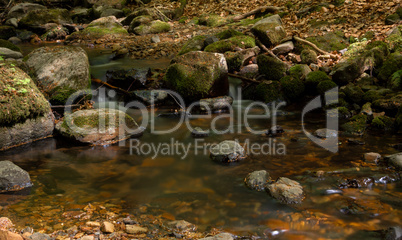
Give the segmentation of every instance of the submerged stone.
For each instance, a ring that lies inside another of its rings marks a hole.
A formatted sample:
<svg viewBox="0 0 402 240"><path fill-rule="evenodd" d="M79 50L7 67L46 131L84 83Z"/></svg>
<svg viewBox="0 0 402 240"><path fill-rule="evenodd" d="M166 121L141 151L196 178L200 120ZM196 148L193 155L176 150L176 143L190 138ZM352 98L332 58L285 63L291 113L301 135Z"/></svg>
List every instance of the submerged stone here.
<svg viewBox="0 0 402 240"><path fill-rule="evenodd" d="M32 185L29 174L24 170L20 168L20 167L9 161L0 161L0 193L4 192L17 191L21 190L28 187L31 187Z"/></svg>
<svg viewBox="0 0 402 240"><path fill-rule="evenodd" d="M211 159L217 162L222 163L228 163L238 161L245 158L246 154L244 149L243 148L238 142L230 140L226 140L213 147L211 147L210 151L210 155Z"/></svg>
<svg viewBox="0 0 402 240"><path fill-rule="evenodd" d="M271 180L271 178L268 172L264 170L259 170L261 171L255 171L251 173L248 174L244 181L247 187L248 187L251 189L259 191L264 191L266 187L266 186Z"/></svg>
<svg viewBox="0 0 402 240"><path fill-rule="evenodd" d="M295 204L300 203L302 202L304 198L303 187L297 182L288 178L282 177L280 177L275 183L269 184L267 186L267 190L271 195L273 197L277 199L281 202L287 204Z"/></svg>

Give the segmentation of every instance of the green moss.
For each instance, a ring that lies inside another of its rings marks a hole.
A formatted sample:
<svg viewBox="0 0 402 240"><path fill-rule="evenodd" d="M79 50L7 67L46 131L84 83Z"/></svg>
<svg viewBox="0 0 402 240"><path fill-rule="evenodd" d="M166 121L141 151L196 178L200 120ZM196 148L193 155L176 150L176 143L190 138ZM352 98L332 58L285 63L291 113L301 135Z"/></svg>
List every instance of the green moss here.
<svg viewBox="0 0 402 240"><path fill-rule="evenodd" d="M227 39L218 41L211 44L206 47L205 47L204 51L207 52L211 52L224 53L228 51L233 51L236 47L243 48L250 48L255 47L255 40L253 37L242 35L244 36L237 36Z"/></svg>
<svg viewBox="0 0 402 240"><path fill-rule="evenodd" d="M314 95L318 93L317 91L317 87L320 82L331 80L331 79L325 72L321 71L312 71L314 72L310 72L306 77L305 84L306 91L310 94L312 94Z"/></svg>
<svg viewBox="0 0 402 240"><path fill-rule="evenodd" d="M286 65L282 62L272 57L265 55L258 55L257 60L258 67L259 71L259 73L265 75L266 79L273 80L279 80L286 75Z"/></svg>
<svg viewBox="0 0 402 240"><path fill-rule="evenodd" d="M50 112L50 105L27 74L17 67L11 65L3 62L0 66L0 72L2 76L0 79L0 125L5 126L10 126L16 123L20 123L30 118L35 118L39 116L43 116Z"/></svg>
<svg viewBox="0 0 402 240"><path fill-rule="evenodd" d="M252 25L253 25L257 22L261 20L264 17L259 17L261 18L249 19L250 18L242 19L237 25L245 26Z"/></svg>
<svg viewBox="0 0 402 240"><path fill-rule="evenodd" d="M291 9L295 6L292 1L287 1L285 5L286 8Z"/></svg>
<svg viewBox="0 0 402 240"><path fill-rule="evenodd" d="M225 30L221 32L216 34L215 36L221 40L227 39L237 36L243 36L244 34L233 29L228 29L226 30Z"/></svg>
<svg viewBox="0 0 402 240"><path fill-rule="evenodd" d="M395 126L396 124L397 129L402 130L402 106L400 106L396 115L395 122Z"/></svg>
<svg viewBox="0 0 402 240"><path fill-rule="evenodd" d="M387 116L380 116L376 117L372 120L371 125L374 128L385 130L389 130L393 129L394 125L394 119L391 118Z"/></svg>
<svg viewBox="0 0 402 240"><path fill-rule="evenodd" d="M322 81L318 83L317 87L318 93L321 93L319 94L324 95L326 91L327 91L333 88L337 87L337 84L331 80L324 80L326 81Z"/></svg>
<svg viewBox="0 0 402 240"><path fill-rule="evenodd" d="M375 36L375 32L373 31L368 31L362 36L361 40L366 39L366 40L370 40L374 38Z"/></svg>
<svg viewBox="0 0 402 240"><path fill-rule="evenodd" d="M347 47L347 40L343 37L343 33L341 32L331 32L321 36L307 37L309 38L305 39L317 45L319 48L329 52L336 50L338 51Z"/></svg>
<svg viewBox="0 0 402 240"><path fill-rule="evenodd" d="M188 40L181 49L178 54L178 55L182 55L191 51L202 51L204 48L206 44L205 45L206 36L202 35L200 36L196 36Z"/></svg>
<svg viewBox="0 0 402 240"><path fill-rule="evenodd" d="M301 58L302 63L309 64L313 63L317 63L317 55L314 50L306 49L302 51L300 56Z"/></svg>
<svg viewBox="0 0 402 240"><path fill-rule="evenodd" d="M228 72L232 73L235 71L239 71L242 64L242 59L241 55L235 52L227 52L224 54L225 56L228 68Z"/></svg>
<svg viewBox="0 0 402 240"><path fill-rule="evenodd" d="M297 79L301 79L302 75L302 70L303 70L301 65L299 64L297 64L293 66L289 69L289 75Z"/></svg>
<svg viewBox="0 0 402 240"><path fill-rule="evenodd" d="M351 115L351 114L348 108L342 106L337 108L339 116L341 117L339 118L345 119L349 118Z"/></svg>
<svg viewBox="0 0 402 240"><path fill-rule="evenodd" d="M367 115L363 114L360 114L353 116L349 121L341 126L344 131L351 134L358 135L362 135L364 132L367 126L367 122L368 118Z"/></svg>
<svg viewBox="0 0 402 240"><path fill-rule="evenodd" d="M388 56L389 52L389 48L387 44L388 43L386 43L382 41L374 41L369 43L368 43L365 48L366 50L370 50L375 48L379 48L382 52L382 53L384 56Z"/></svg>
<svg viewBox="0 0 402 240"><path fill-rule="evenodd" d="M204 25L210 27L214 27L220 25L224 23L224 19L218 15L212 14L210 15L205 15L200 17L199 19L199 23L200 25Z"/></svg>
<svg viewBox="0 0 402 240"><path fill-rule="evenodd" d="M402 63L402 54L398 52L397 52L390 54L385 61L379 72L378 78L381 80L386 81L391 77L391 75L400 69L401 69Z"/></svg>
<svg viewBox="0 0 402 240"><path fill-rule="evenodd" d="M15 45L9 41L1 39L0 40L0 47L5 48L7 48L11 50L21 52L20 48Z"/></svg>
<svg viewBox="0 0 402 240"><path fill-rule="evenodd" d="M170 31L171 27L170 24L159 20L158 20L151 22L150 29L150 33L159 33L166 32Z"/></svg>
<svg viewBox="0 0 402 240"><path fill-rule="evenodd" d="M244 95L245 99L248 99L260 101L267 103L283 99L280 90L281 87L279 81L264 81L262 82L256 86L251 87L247 88L244 92Z"/></svg>
<svg viewBox="0 0 402 240"><path fill-rule="evenodd" d="M389 82L389 87L390 85L391 89L396 90L394 91L402 90L402 69L400 70L399 70L392 75Z"/></svg>
<svg viewBox="0 0 402 240"><path fill-rule="evenodd" d="M347 100L353 103L359 104L362 102L364 93L360 87L353 84L354 83L349 83L347 86L343 87L342 91L345 93Z"/></svg>
<svg viewBox="0 0 402 240"><path fill-rule="evenodd" d="M281 78L280 82L282 87L283 92L286 98L290 100L290 101L294 101L298 99L303 95L304 91L304 86L303 82L299 79L294 78L290 76L286 76L282 78Z"/></svg>
<svg viewBox="0 0 402 240"><path fill-rule="evenodd" d="M187 19L189 18L185 16L183 16L179 18L181 19L178 20L179 23L184 24L185 24Z"/></svg>
<svg viewBox="0 0 402 240"><path fill-rule="evenodd" d="M366 102L375 102L373 101L377 100L381 98L381 96L378 91L374 90L370 90L366 92L365 92L363 96L363 100Z"/></svg>

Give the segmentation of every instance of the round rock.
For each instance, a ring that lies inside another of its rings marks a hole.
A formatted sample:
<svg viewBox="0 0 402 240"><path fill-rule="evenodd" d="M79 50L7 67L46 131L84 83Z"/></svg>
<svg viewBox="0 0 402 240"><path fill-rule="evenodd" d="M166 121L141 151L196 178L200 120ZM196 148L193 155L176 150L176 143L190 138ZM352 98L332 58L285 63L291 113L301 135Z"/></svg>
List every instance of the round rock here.
<svg viewBox="0 0 402 240"><path fill-rule="evenodd" d="M304 195L302 186L297 182L288 178L282 177L280 177L276 182L268 185L267 186L268 191L271 195L272 196L277 199L281 202L287 204L294 204L301 203L304 198Z"/></svg>
<svg viewBox="0 0 402 240"><path fill-rule="evenodd" d="M324 128L320 129L319 129L314 132L314 135L320 138L336 138L338 135L338 131L330 129Z"/></svg>
<svg viewBox="0 0 402 240"><path fill-rule="evenodd" d="M5 160L7 161L0 161L0 193L3 192L14 191L18 191L28 187L31 187L32 185L29 174L24 170L10 161Z"/></svg>
<svg viewBox="0 0 402 240"><path fill-rule="evenodd" d="M246 186L250 188L258 191L262 191L265 190L266 184L270 182L272 180L271 179L268 172L264 170L258 170L260 171L255 171L251 173L249 173L245 180L245 182Z"/></svg>
<svg viewBox="0 0 402 240"><path fill-rule="evenodd" d="M226 163L238 161L244 158L246 154L244 149L238 142L230 140L226 140L213 147L211 147L210 151L210 155L211 159L217 162Z"/></svg>

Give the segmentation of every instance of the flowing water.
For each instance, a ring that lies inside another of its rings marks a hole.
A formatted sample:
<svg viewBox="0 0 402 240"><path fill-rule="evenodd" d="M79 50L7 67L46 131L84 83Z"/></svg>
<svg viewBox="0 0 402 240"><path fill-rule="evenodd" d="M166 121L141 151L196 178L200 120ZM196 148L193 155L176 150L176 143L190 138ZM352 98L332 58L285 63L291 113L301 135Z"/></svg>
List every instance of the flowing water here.
<svg viewBox="0 0 402 240"><path fill-rule="evenodd" d="M348 145L346 137L339 137L339 152L331 153L312 142L302 130L300 106L282 107L276 116L276 123L284 127L285 133L275 138L253 133L246 126L243 116L251 102L239 99L241 93L238 89L239 80L231 79L231 94L236 100L233 105L233 117L218 113L209 118L190 119L190 126L210 129L214 126L223 131L232 125L234 131L223 134L213 134L203 139L194 139L186 124L179 124L179 118L156 117L161 113L169 113L170 109L149 109L150 116L147 129L141 138L114 145L93 147L78 145L67 140L51 138L12 150L0 153L1 160L10 160L29 172L34 183L32 189L16 194L0 194L0 215L8 216L21 226L26 225L50 231L69 227L63 224L62 213L68 210L79 208L89 203L100 202L129 212L144 211L151 214L172 216L176 219L183 219L195 224L203 231L215 227L241 235L273 236L279 232L278 239L288 239L292 236L314 239L359 239L376 238L380 235L374 231L401 224L402 183L398 179L399 175L384 167L355 167L354 162L359 162L363 153L376 152L385 155L397 152L389 144L400 142L400 136L369 133L358 139L366 145ZM281 204L266 193L249 190L244 183L244 179L251 171L266 169L273 179L287 177L299 181L303 186L306 197L302 204L295 206ZM235 139L246 148L255 143L263 145L263 149L251 151L246 159L234 164L217 164L210 159L208 150L211 144ZM96 78L104 79L106 70L115 68L138 67L164 68L169 64L169 59L154 61L110 60L110 54L100 54L90 50L91 73ZM342 179L353 178L370 177L378 181L370 187L339 189ZM325 126L325 114L314 112L306 115L304 126L310 132ZM274 116L263 119L250 119L248 125L254 130L270 129ZM127 112L140 123L144 118L140 110L131 109ZM177 130L167 134L155 134L153 130L167 130L178 124ZM263 114L262 108L257 107L250 110L250 114ZM342 190L333 195L326 190ZM380 181L385 177L390 179L387 184ZM320 170L327 172L322 176L316 172ZM220 119L213 123L214 116ZM96 99L106 101L111 99Z"/></svg>

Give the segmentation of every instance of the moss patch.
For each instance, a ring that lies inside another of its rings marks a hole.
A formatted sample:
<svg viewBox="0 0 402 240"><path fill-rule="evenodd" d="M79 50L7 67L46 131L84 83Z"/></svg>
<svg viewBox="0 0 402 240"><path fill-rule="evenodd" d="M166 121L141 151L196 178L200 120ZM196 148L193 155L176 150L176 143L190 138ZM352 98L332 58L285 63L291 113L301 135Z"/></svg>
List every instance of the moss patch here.
<svg viewBox="0 0 402 240"><path fill-rule="evenodd" d="M317 45L319 48L329 52L336 50L340 50L343 49L347 47L347 40L343 37L343 33L341 32L330 32L332 33L328 33L323 36L319 36L311 37L307 38L307 40Z"/></svg>
<svg viewBox="0 0 402 240"><path fill-rule="evenodd" d="M394 91L402 90L402 69L400 70L399 70L392 75L389 82L389 87L390 85L391 89L396 90Z"/></svg>
<svg viewBox="0 0 402 240"><path fill-rule="evenodd" d="M240 36L244 35L244 34L233 29L229 29L225 30L221 32L216 34L215 36L221 40L228 39L236 36Z"/></svg>
<svg viewBox="0 0 402 240"><path fill-rule="evenodd" d="M367 115L363 114L358 114L351 118L350 121L349 121L341 126L343 130L347 132L348 133L356 135L362 135L364 132L367 126L367 122L368 118Z"/></svg>
<svg viewBox="0 0 402 240"><path fill-rule="evenodd" d="M204 15L199 18L198 22L200 25L204 25L210 27L214 27L223 24L225 22L224 18L220 17L221 16L214 14L210 14L212 15Z"/></svg>
<svg viewBox="0 0 402 240"><path fill-rule="evenodd" d="M250 48L255 47L255 40L253 37L242 35L244 36L238 36L232 37L228 39L218 41L211 44L207 46L204 50L205 52L209 52L224 53L228 51L233 51L236 47L243 48Z"/></svg>
<svg viewBox="0 0 402 240"><path fill-rule="evenodd" d="M304 91L304 86L303 82L299 79L294 78L290 76L284 76L280 81L284 95L285 95L285 97L291 101L295 101L296 100L302 96Z"/></svg>
<svg viewBox="0 0 402 240"><path fill-rule="evenodd" d="M302 51L300 56L301 58L302 63L306 64L317 63L317 55L314 50L306 49Z"/></svg>
<svg viewBox="0 0 402 240"><path fill-rule="evenodd" d="M262 82L256 86L251 87L247 88L244 92L244 95L245 99L248 99L260 101L267 103L283 99L283 97L280 90L281 87L279 81L264 81Z"/></svg>
<svg viewBox="0 0 402 240"><path fill-rule="evenodd" d="M271 57L266 55L260 55L257 57L257 61L259 72L259 73L265 75L266 79L273 80L279 80L286 75L286 65L282 62Z"/></svg>
<svg viewBox="0 0 402 240"><path fill-rule="evenodd" d="M327 91L333 88L337 87L337 84L331 80L326 80L319 82L317 86L317 91L322 95L324 95L326 91Z"/></svg>
<svg viewBox="0 0 402 240"><path fill-rule="evenodd" d="M314 95L318 93L317 88L318 84L321 82L331 80L331 79L325 72L321 71L312 71L314 72L310 72L306 77L305 84L305 86L307 93L312 94Z"/></svg>
<svg viewBox="0 0 402 240"><path fill-rule="evenodd" d="M1 39L0 40L0 47L5 48L7 48L11 50L21 52L20 48L15 45L9 41Z"/></svg>
<svg viewBox="0 0 402 240"><path fill-rule="evenodd" d="M400 69L401 69L402 63L402 54L398 52L396 52L389 55L381 68L379 72L378 78L381 80L386 81L391 77L391 75Z"/></svg>
<svg viewBox="0 0 402 240"><path fill-rule="evenodd" d="M0 39L2 39L6 40L10 38L11 37L16 36L16 32L14 28L15 27L10 26L2 25L0 27Z"/></svg>
<svg viewBox="0 0 402 240"><path fill-rule="evenodd" d="M394 128L394 119L391 118L387 116L378 116L373 119L371 123L371 127L378 129L387 130L385 131L390 130Z"/></svg>
<svg viewBox="0 0 402 240"><path fill-rule="evenodd" d="M202 35L203 36L196 36L186 42L179 52L178 55L182 55L191 51L202 51L205 47L206 43L205 45L206 36Z"/></svg>

